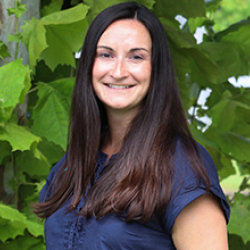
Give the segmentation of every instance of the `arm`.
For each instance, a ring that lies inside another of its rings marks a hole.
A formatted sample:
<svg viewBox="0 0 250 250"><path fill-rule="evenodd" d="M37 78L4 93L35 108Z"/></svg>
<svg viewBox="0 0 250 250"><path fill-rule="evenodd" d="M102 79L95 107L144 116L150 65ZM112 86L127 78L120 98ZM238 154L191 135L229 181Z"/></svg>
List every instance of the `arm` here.
<svg viewBox="0 0 250 250"><path fill-rule="evenodd" d="M225 216L217 200L212 194L207 194L198 198L189 204L181 211L176 220L172 229L172 236L175 247L179 250L228 250L227 230Z"/></svg>

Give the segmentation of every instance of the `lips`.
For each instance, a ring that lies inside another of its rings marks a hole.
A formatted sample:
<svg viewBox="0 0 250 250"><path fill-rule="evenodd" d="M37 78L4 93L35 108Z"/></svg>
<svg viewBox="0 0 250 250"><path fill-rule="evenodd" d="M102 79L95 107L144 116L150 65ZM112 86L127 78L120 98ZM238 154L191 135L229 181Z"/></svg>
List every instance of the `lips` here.
<svg viewBox="0 0 250 250"><path fill-rule="evenodd" d="M110 88L115 89L127 89L132 87L135 85L118 85L106 84L104 84Z"/></svg>

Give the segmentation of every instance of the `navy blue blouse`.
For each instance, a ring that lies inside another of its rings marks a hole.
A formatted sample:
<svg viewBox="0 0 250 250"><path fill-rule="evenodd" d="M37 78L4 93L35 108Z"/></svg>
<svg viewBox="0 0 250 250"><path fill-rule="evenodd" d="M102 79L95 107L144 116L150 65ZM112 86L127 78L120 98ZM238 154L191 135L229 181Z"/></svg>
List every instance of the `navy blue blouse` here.
<svg viewBox="0 0 250 250"><path fill-rule="evenodd" d="M45 220L45 235L47 250L115 250L133 250L137 249L144 250L172 250L176 249L173 243L171 235L171 230L178 215L184 207L197 198L205 193L205 187L203 183L199 183L198 187L194 188L197 184L197 180L190 166L186 153L179 144L177 148L174 160L175 167L174 178L174 183L172 196L164 215L159 221L153 220L145 225L139 222L133 222L127 223L119 218L115 215L107 215L98 220L93 217L87 221L84 217L80 217L75 214L84 206L84 198L82 198L75 210L75 211L65 214L66 208L70 201ZM199 151L204 165L209 176L211 185L210 190L219 200L227 221L228 222L230 211L229 206L220 186L216 168L209 154L202 146L198 144ZM66 157L65 155L52 170L47 178L47 181L40 193L39 202L46 200L46 192L55 174L60 169ZM107 155L100 151L98 157L97 163L96 180L100 177L105 165Z"/></svg>

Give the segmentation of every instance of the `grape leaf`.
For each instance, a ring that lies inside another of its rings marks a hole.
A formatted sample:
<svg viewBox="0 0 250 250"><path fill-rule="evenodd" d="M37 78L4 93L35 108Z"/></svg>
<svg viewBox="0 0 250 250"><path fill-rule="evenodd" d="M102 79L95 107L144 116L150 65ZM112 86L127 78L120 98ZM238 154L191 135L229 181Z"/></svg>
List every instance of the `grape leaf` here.
<svg viewBox="0 0 250 250"><path fill-rule="evenodd" d="M27 228L29 232L33 235L37 237L41 235L42 237L43 235L43 226L40 224L27 220L27 218L17 210L3 204L0 204L0 222L4 220L6 222L4 223L0 223L0 239L4 242L8 239L13 239L18 235L24 235L24 230Z"/></svg>
<svg viewBox="0 0 250 250"><path fill-rule="evenodd" d="M4 141L8 141L11 145L12 147L12 151L19 150L23 151L25 150L29 150L32 143L35 142L39 142L40 140L40 138L36 136L23 127L12 123L7 123L4 128L2 127L0 127L0 140Z"/></svg>
<svg viewBox="0 0 250 250"><path fill-rule="evenodd" d="M14 222L6 224L7 225L0 225L0 240L4 242L8 239L13 239L18 235L24 235L25 225L26 224L22 221L14 221Z"/></svg>
<svg viewBox="0 0 250 250"><path fill-rule="evenodd" d="M75 67L75 61L73 53L79 51L82 45L88 26L87 21L85 17L89 8L82 4L78 5L69 9L53 13L44 17L39 20L33 19L25 24L22 28L24 31L22 40L28 49L31 68L33 69L37 62L37 60L44 60L47 66L48 66L54 71L58 64L64 65L65 64Z"/></svg>
<svg viewBox="0 0 250 250"><path fill-rule="evenodd" d="M76 6L65 10L53 13L42 18L41 19L41 23L42 21L43 25L58 25L75 23L83 20L87 14L88 8L86 5L80 4Z"/></svg>
<svg viewBox="0 0 250 250"><path fill-rule="evenodd" d="M236 106L234 102L229 100L223 100L216 104L211 110L210 109L213 126L217 128L220 132L227 132L232 126L234 122L234 121Z"/></svg>
<svg viewBox="0 0 250 250"><path fill-rule="evenodd" d="M218 9L220 5L222 0L205 0L206 6L206 10L212 12L216 11Z"/></svg>
<svg viewBox="0 0 250 250"><path fill-rule="evenodd" d="M63 0L52 0L49 5L42 6L44 7L42 8L41 9L41 16L45 16L61 10L63 4Z"/></svg>
<svg viewBox="0 0 250 250"><path fill-rule="evenodd" d="M47 140L44 140L38 143L37 147L43 154L51 164L54 164L58 162L62 157L65 153L65 152L60 146L55 144L56 143L45 141Z"/></svg>
<svg viewBox="0 0 250 250"><path fill-rule="evenodd" d="M193 33L196 31L197 27L199 27L203 25L203 24L206 19L206 17L197 17L195 18L189 18L188 21L189 30L192 34Z"/></svg>
<svg viewBox="0 0 250 250"><path fill-rule="evenodd" d="M19 236L12 241L8 241L4 243L1 243L0 241L0 249L5 250L46 250L46 246L44 242L43 242L41 238L35 238L29 235L24 235L26 236Z"/></svg>
<svg viewBox="0 0 250 250"><path fill-rule="evenodd" d="M11 147L9 143L5 141L0 141L0 165L2 164L3 159L7 156L11 155Z"/></svg>
<svg viewBox="0 0 250 250"><path fill-rule="evenodd" d="M212 58L218 67L217 74L217 82L220 83L226 82L228 78L234 75L237 75L240 69L239 66L240 58L239 53L237 49L233 44L221 42L220 43L208 42L204 42L197 46L200 48L208 54L210 58ZM230 53L227 52L230 51Z"/></svg>
<svg viewBox="0 0 250 250"><path fill-rule="evenodd" d="M235 194L231 208L231 213L230 220L228 226L228 230L230 234L237 234L241 236L244 242L245 243L250 240L250 227L249 229L250 221L250 210L249 204L250 206L250 201L249 197L245 197L244 195L239 193L240 194Z"/></svg>
<svg viewBox="0 0 250 250"><path fill-rule="evenodd" d="M250 162L250 153L249 155L250 149L250 141L246 138L237 134L230 132L226 132L228 133L222 133L216 136L217 138L217 140L216 140L219 146L224 153L228 155L228 154L235 158L236 159Z"/></svg>
<svg viewBox="0 0 250 250"><path fill-rule="evenodd" d="M202 0L177 0L179 1L171 0L167 0L169 1L163 0L157 0L154 6L154 11L158 17L168 17L173 18L177 15L181 15L186 18L195 17L204 17L205 15L205 2Z"/></svg>
<svg viewBox="0 0 250 250"><path fill-rule="evenodd" d="M228 33L227 35L223 36L221 41L226 42L230 42L232 43L243 50L245 54L249 56L250 54L250 45L249 47L250 41L250 25L248 24L249 25L244 25L239 28L239 30L232 32Z"/></svg>
<svg viewBox="0 0 250 250"><path fill-rule="evenodd" d="M40 20L38 20L33 17L31 20L21 27L23 30L22 37L22 41L26 46L29 53L29 60L32 70L37 63L37 59L38 59L42 51L48 47L46 40L46 35L45 37L46 30L43 24L42 24Z"/></svg>
<svg viewBox="0 0 250 250"><path fill-rule="evenodd" d="M0 217L4 219L6 219L10 221L18 220L21 221L26 220L26 217L19 212L19 211L8 206L3 204L0 204Z"/></svg>
<svg viewBox="0 0 250 250"><path fill-rule="evenodd" d="M11 57L12 56L8 53L8 49L6 45L1 41L0 42L0 57L4 57L3 58L7 57Z"/></svg>
<svg viewBox="0 0 250 250"><path fill-rule="evenodd" d="M32 177L37 175L42 176L47 176L49 173L50 167L51 167L49 163L46 161L42 159L43 160L40 160L34 157L31 151L25 151L17 157L16 158L16 164L21 168L19 169L28 174Z"/></svg>
<svg viewBox="0 0 250 250"><path fill-rule="evenodd" d="M40 53L40 59L44 59L45 63L49 67L54 71L57 65L70 65L75 68L75 60L72 52L77 52L81 48L88 26L87 21L85 18L88 8L88 7L82 4L77 5L77 6L64 11L57 12L47 16L46 16L40 20L44 26L46 30L46 39L48 46L45 50Z"/></svg>
<svg viewBox="0 0 250 250"><path fill-rule="evenodd" d="M32 130L35 134L43 136L49 141L51 141L61 146L66 151L67 138L69 119L69 115L71 96L72 91L74 83L75 78L64 78L48 84L42 83L38 83L38 93L39 99L36 107L33 112L34 125Z"/></svg>
<svg viewBox="0 0 250 250"><path fill-rule="evenodd" d="M12 109L20 102L23 103L25 95L30 87L31 86L30 82L29 67L22 65L22 59L19 59L1 67L0 68L0 118L4 121L6 121L10 118Z"/></svg>

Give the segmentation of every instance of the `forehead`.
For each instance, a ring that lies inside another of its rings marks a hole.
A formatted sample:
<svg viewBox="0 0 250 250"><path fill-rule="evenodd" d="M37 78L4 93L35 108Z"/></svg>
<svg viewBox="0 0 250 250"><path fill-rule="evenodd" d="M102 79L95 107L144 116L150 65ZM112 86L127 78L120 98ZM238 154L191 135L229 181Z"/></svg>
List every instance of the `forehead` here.
<svg viewBox="0 0 250 250"><path fill-rule="evenodd" d="M139 43L142 45L146 45L150 47L151 49L152 43L151 38L149 33L146 27L140 22L134 19L123 19L114 22L109 26L107 28L101 36L98 42L98 46L100 43L111 42L120 42L123 44L127 42L132 43Z"/></svg>

